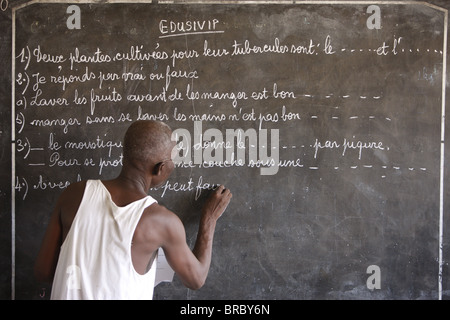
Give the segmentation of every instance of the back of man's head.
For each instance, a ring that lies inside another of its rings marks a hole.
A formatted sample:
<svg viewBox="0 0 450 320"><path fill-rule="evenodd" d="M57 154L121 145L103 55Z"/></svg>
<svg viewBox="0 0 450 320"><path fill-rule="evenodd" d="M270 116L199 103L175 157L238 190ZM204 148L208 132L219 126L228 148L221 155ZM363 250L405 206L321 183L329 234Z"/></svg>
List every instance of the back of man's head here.
<svg viewBox="0 0 450 320"><path fill-rule="evenodd" d="M154 165L159 162L165 160L164 158L168 151L170 152L172 146L171 137L172 132L169 126L162 122L149 120L141 120L132 123L125 134L123 146L123 152L124 162L128 163L138 168L143 169L150 165Z"/></svg>

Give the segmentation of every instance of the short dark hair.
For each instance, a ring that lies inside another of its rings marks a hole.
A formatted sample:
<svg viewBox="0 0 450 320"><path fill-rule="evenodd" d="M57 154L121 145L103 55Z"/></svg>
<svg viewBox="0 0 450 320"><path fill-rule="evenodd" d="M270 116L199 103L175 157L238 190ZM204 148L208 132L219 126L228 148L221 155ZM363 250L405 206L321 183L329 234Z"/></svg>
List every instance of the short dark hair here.
<svg viewBox="0 0 450 320"><path fill-rule="evenodd" d="M123 153L124 161L127 161L137 168L143 165L153 164L166 159L162 159L163 155L171 145L171 136L172 132L169 126L163 122L150 120L140 120L131 124L126 133L125 134L123 146Z"/></svg>

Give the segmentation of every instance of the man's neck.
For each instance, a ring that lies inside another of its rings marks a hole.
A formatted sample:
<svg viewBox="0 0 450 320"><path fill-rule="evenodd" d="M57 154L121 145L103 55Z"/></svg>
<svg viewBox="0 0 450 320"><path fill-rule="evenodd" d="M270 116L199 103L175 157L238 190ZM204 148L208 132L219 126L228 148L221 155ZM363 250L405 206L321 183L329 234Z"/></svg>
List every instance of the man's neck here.
<svg viewBox="0 0 450 320"><path fill-rule="evenodd" d="M143 194L147 194L151 184L151 179L147 179L144 177L142 172L138 172L135 170L131 170L123 169L120 174L115 180L122 186L130 190L134 190L135 192Z"/></svg>

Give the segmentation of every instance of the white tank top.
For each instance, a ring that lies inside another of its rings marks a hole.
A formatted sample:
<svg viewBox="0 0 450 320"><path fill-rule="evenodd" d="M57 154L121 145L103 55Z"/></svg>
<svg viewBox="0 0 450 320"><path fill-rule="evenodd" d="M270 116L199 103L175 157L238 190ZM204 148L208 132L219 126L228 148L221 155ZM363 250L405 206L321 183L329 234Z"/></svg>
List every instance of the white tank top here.
<svg viewBox="0 0 450 320"><path fill-rule="evenodd" d="M131 256L132 238L138 222L145 208L157 201L149 196L131 203L123 207L116 206L104 184L99 180L88 180L85 189L82 200L69 232L62 245L52 287L51 299L134 299L152 299L154 286L157 260L156 254L148 271L143 275L138 274L133 267Z"/></svg>

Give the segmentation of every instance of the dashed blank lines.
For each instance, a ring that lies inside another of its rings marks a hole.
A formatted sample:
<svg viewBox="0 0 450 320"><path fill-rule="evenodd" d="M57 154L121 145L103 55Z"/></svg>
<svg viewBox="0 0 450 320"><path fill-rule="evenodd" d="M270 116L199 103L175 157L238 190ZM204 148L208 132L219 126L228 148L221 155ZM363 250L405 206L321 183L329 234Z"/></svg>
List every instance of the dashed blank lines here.
<svg viewBox="0 0 450 320"><path fill-rule="evenodd" d="M368 99L369 101L370 99L377 100L381 99L383 97L380 95L371 96L365 95L353 95L353 96L349 94L341 95L335 95L331 93L330 94L322 95L317 95L305 93L299 95L300 97L311 98L319 98L330 99L334 97L344 99L355 98L364 100Z"/></svg>
<svg viewBox="0 0 450 320"><path fill-rule="evenodd" d="M443 55L443 51L441 50L426 48L428 49L414 48L405 49L407 48L401 48L403 49L398 49L396 50L396 54L403 53L417 53L417 54L421 53L432 54ZM367 49L359 48L360 49L348 48L341 48L339 51L343 53L353 53L351 54L358 53L376 53L380 51L380 48L372 49L371 48Z"/></svg>
<svg viewBox="0 0 450 320"><path fill-rule="evenodd" d="M342 171L347 171L370 170L380 170L381 178L386 178L388 174L402 173L415 172L413 171L425 173L428 169L425 167L414 167L408 166L404 167L395 165L389 165L391 166L384 165L380 166L380 165L365 164L363 165L350 165L328 166L307 166L301 165L298 167L314 171L326 170L326 169L337 172Z"/></svg>
<svg viewBox="0 0 450 320"><path fill-rule="evenodd" d="M304 116L303 119L319 119L324 118L334 120L367 120L365 119L372 120L379 119L391 122L393 118L382 116L376 116L372 115L366 116L360 116L356 115L348 116L339 116L335 115L329 116L313 115L309 115L311 116ZM301 118L296 120L300 120L303 118L299 117Z"/></svg>

